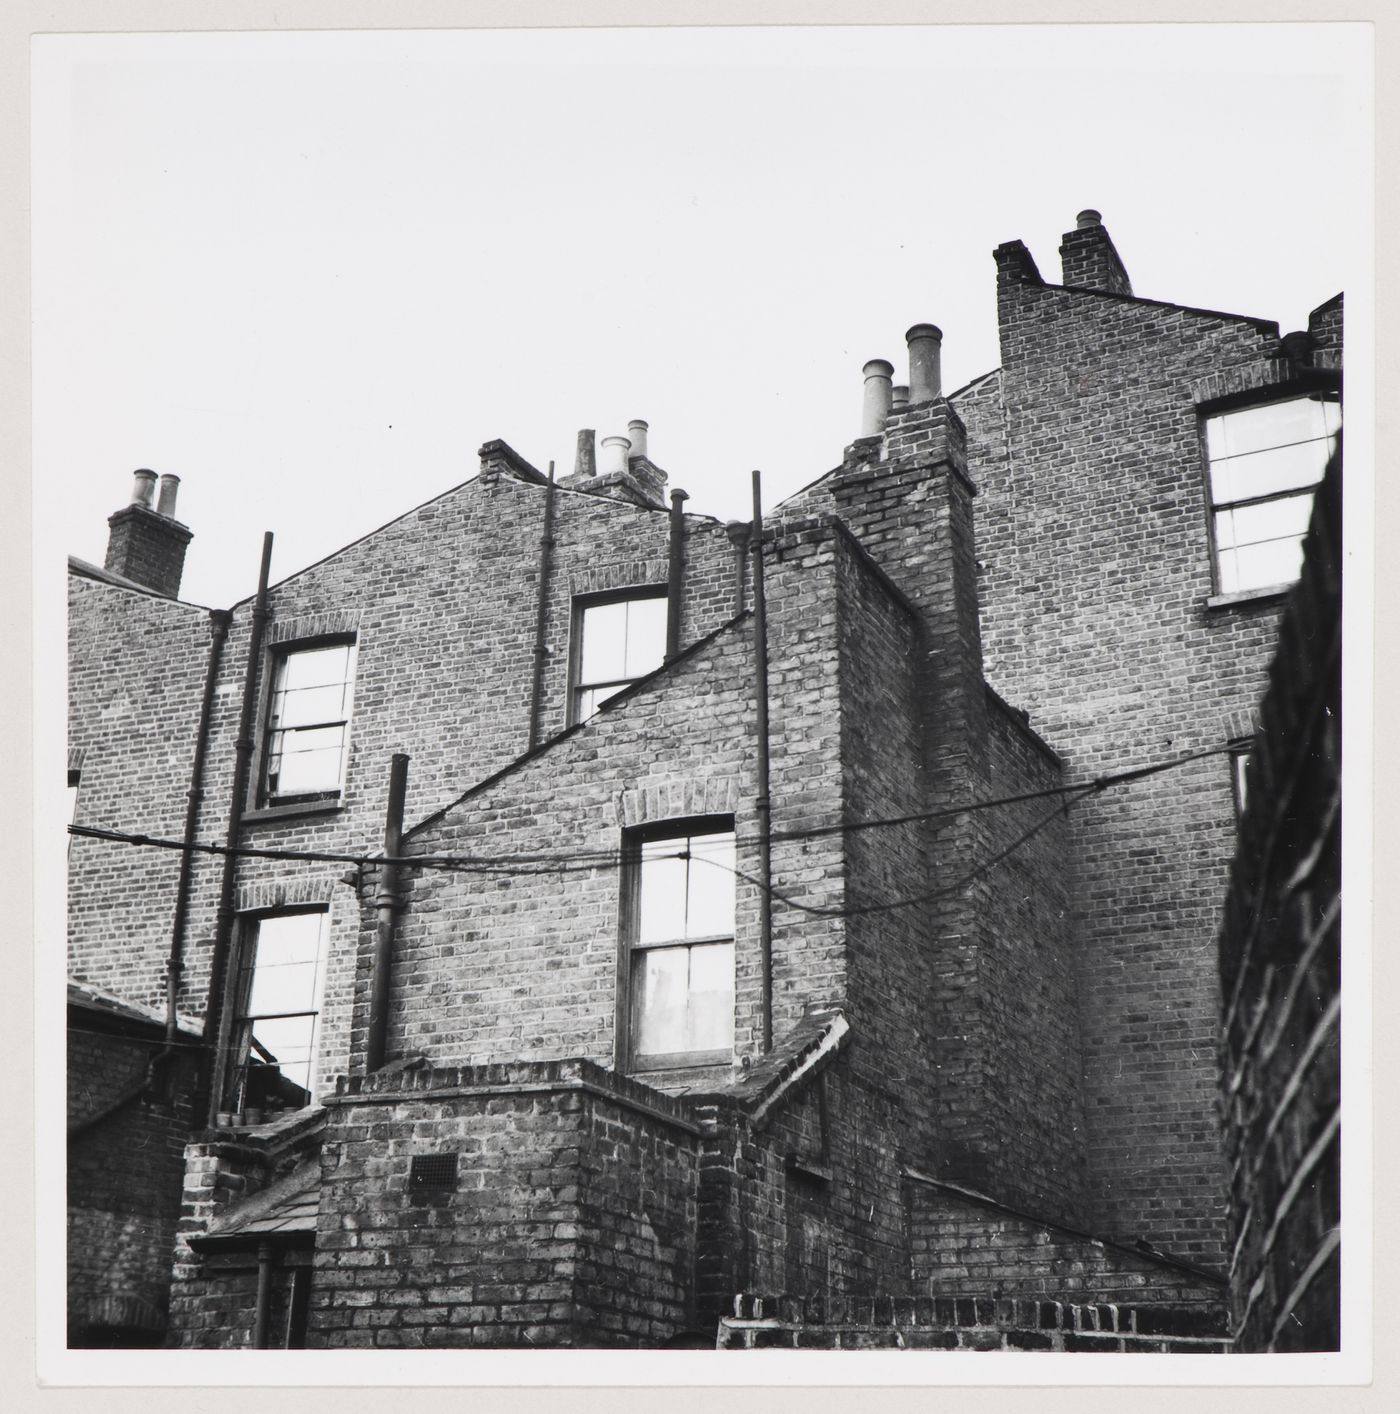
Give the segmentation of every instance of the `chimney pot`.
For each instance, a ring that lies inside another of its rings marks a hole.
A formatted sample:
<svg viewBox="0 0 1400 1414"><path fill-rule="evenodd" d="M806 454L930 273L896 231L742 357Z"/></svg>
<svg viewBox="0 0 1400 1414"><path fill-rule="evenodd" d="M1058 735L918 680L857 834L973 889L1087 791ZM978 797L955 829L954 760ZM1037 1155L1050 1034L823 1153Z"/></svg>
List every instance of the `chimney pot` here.
<svg viewBox="0 0 1400 1414"><path fill-rule="evenodd" d="M160 476L159 483L159 494L156 508L158 513L170 519L175 519L177 496L181 478L175 474L167 473Z"/></svg>
<svg viewBox="0 0 1400 1414"><path fill-rule="evenodd" d="M591 477L596 474L595 435L594 429L580 429L577 434L574 475Z"/></svg>
<svg viewBox="0 0 1400 1414"><path fill-rule="evenodd" d="M941 398L941 350L942 332L936 325L921 323L911 327L906 333L909 364L909 403L915 405Z"/></svg>
<svg viewBox="0 0 1400 1414"><path fill-rule="evenodd" d="M628 422L628 433L631 444L630 457L648 458L647 434L649 429L648 423L640 419L634 419Z"/></svg>
<svg viewBox="0 0 1400 1414"><path fill-rule="evenodd" d="M626 436L615 435L602 438L601 445L603 451L601 471L604 475L627 471L627 461L632 441Z"/></svg>
<svg viewBox="0 0 1400 1414"><path fill-rule="evenodd" d="M130 504L152 508L157 479L155 471L140 468L134 472Z"/></svg>
<svg viewBox="0 0 1400 1414"><path fill-rule="evenodd" d="M892 410L899 410L908 406L910 391L908 385L892 385Z"/></svg>
<svg viewBox="0 0 1400 1414"><path fill-rule="evenodd" d="M864 438L878 436L882 433L891 407L893 366L887 360L875 359L867 362L863 367L864 383L862 416L860 436Z"/></svg>
<svg viewBox="0 0 1400 1414"><path fill-rule="evenodd" d="M1102 213L1089 207L1077 213L1076 224L1077 229L1085 229L1102 225Z"/></svg>

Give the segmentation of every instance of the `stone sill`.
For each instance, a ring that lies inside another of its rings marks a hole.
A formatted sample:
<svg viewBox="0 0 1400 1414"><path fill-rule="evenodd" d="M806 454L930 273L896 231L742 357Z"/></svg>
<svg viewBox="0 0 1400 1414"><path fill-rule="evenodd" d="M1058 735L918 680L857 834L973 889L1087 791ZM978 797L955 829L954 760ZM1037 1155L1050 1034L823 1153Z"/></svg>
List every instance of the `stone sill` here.
<svg viewBox="0 0 1400 1414"><path fill-rule="evenodd" d="M245 811L241 817L240 824L253 825L281 820L315 816L332 816L341 812L344 806L340 800L328 801L310 801L267 806Z"/></svg>
<svg viewBox="0 0 1400 1414"><path fill-rule="evenodd" d="M1215 594L1208 597L1203 603L1207 611L1219 611L1243 606L1277 601L1286 597L1293 587L1293 583L1288 583L1229 593Z"/></svg>

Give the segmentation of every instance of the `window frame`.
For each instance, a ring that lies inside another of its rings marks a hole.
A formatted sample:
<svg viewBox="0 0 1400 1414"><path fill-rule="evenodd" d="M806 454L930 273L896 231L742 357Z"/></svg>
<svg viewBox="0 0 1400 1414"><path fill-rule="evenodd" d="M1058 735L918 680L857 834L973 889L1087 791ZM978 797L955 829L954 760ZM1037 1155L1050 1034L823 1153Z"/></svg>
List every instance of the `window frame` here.
<svg viewBox="0 0 1400 1414"><path fill-rule="evenodd" d="M1216 503L1207 428L1210 419L1273 405L1305 400L1337 403L1340 412L1342 398L1340 386L1291 383L1264 389L1254 389L1197 405L1196 410L1198 443L1202 468L1202 483L1213 599L1229 601L1269 597L1285 594L1297 579L1231 589L1225 589L1221 569L1221 550L1216 530L1217 512L1277 502L1306 494L1313 497L1322 478L1326 464L1335 450L1337 432L1322 440L1329 444L1316 480L1305 488L1291 488L1270 494Z"/></svg>
<svg viewBox="0 0 1400 1414"><path fill-rule="evenodd" d="M1230 742L1227 758L1230 768L1232 798L1234 803L1235 821L1237 827L1243 822L1248 801L1249 778L1248 765L1256 739L1249 737L1236 739Z"/></svg>
<svg viewBox="0 0 1400 1414"><path fill-rule="evenodd" d="M640 600L667 600L668 586L664 584L633 585L601 592L575 595L572 600L567 695L567 725L572 726L591 719L606 703L599 704L595 712L586 716L580 715L579 698L583 691L616 685L616 692L620 692L657 669L651 669L634 677L587 684L579 682L582 667L584 617L587 610L616 603ZM662 646L664 663L664 635Z"/></svg>
<svg viewBox="0 0 1400 1414"><path fill-rule="evenodd" d="M634 958L645 952L668 947L692 947L729 943L735 951L735 972L730 991L731 1011L737 1006L737 875L734 879L736 916L732 934L642 942L639 938L643 847L660 840L716 835L737 836L734 815L707 815L664 820L628 828L623 833L618 960L615 1002L615 1067L622 1073L644 1073L731 1065L734 1055L734 1039L725 1050L665 1052L638 1056L636 1049L637 1024L633 1004Z"/></svg>
<svg viewBox="0 0 1400 1414"><path fill-rule="evenodd" d="M330 905L313 903L265 910L240 916L238 943L231 967L225 1064L221 1087L225 1110L240 1116L248 1109L246 1078L253 1046L253 1026L259 1021L309 1016L313 1018L307 1065L307 1100L301 1110L315 1105L318 1097L317 1072L321 1041L325 991L330 958ZM315 1010L278 1013L248 1014L257 966L257 950L264 927L269 921L316 914L321 920L315 983ZM247 1026L247 1041L242 1037Z"/></svg>
<svg viewBox="0 0 1400 1414"><path fill-rule="evenodd" d="M357 634L338 633L291 640L270 646L266 654L263 699L261 704L258 767L251 789L250 809L260 814L301 813L339 808L345 794L350 756L351 731L354 715L359 642ZM346 685L348 690L338 785L333 789L287 793L271 793L268 783L274 732L299 729L273 728L272 716L278 693L278 676L289 659L299 654L339 646L348 646Z"/></svg>

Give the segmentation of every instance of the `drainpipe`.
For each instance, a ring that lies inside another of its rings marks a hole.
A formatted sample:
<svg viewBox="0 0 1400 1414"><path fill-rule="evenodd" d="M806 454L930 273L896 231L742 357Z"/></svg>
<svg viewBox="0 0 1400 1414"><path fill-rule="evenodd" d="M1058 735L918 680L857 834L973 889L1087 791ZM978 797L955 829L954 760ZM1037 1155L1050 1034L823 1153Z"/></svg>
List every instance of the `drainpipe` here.
<svg viewBox="0 0 1400 1414"><path fill-rule="evenodd" d="M201 803L203 799L203 773L207 753L209 724L222 654L232 615L228 610L212 610L211 615L211 645L196 735L181 858L172 928L170 953L167 968L167 999L164 1047L152 1059L148 1073L148 1085L154 1086L162 1069L174 1055L178 1030L178 997L183 968L183 949L193 868L193 846L196 840Z"/></svg>
<svg viewBox="0 0 1400 1414"><path fill-rule="evenodd" d="M761 506L761 473L755 469L752 474L753 514L750 542L753 565L753 581L757 758L757 808L759 844L759 917L762 960L761 979L761 1038L763 1053L769 1053L772 1045L772 936L771 913L771 804L769 792L769 719L766 604L762 551L763 525Z"/></svg>
<svg viewBox="0 0 1400 1414"><path fill-rule="evenodd" d="M541 539L538 578L538 595L528 747L531 751L538 745L540 738L540 718L546 657L547 653L546 640L548 602L554 545L555 496L555 463L550 460L545 495L544 525Z"/></svg>
<svg viewBox="0 0 1400 1414"><path fill-rule="evenodd" d="M272 1244L264 1239L257 1248L258 1272L253 1337L253 1348L258 1349L267 1349L271 1290L272 1264Z"/></svg>
<svg viewBox="0 0 1400 1414"><path fill-rule="evenodd" d="M684 490L676 489L671 492L666 635L665 661L671 661L679 652L685 560L685 532L683 504L689 498Z"/></svg>
<svg viewBox="0 0 1400 1414"><path fill-rule="evenodd" d="M749 556L749 542L751 538L751 525L746 522L735 520L726 523L725 530L734 548L735 556L734 611L735 616L745 611L746 567Z"/></svg>
<svg viewBox="0 0 1400 1414"><path fill-rule="evenodd" d="M258 585L253 608L235 758L226 842L230 848L237 845L254 743L253 732L258 674L266 624L270 616L267 600L273 539L272 532L264 533ZM212 1061L207 1125L214 1128L222 1097L222 1056L220 1048L225 977L235 916L236 855L230 853L225 856L205 1018L205 1040Z"/></svg>
<svg viewBox="0 0 1400 1414"><path fill-rule="evenodd" d="M396 866L385 863L381 869L376 897L377 917L376 939L372 965L370 1011L366 1052L366 1074L380 1069L385 1060L390 984L394 950L398 904L396 893L399 872ZM402 752L392 756L384 838L384 852L387 859L397 858L401 849L404 808L409 757Z"/></svg>

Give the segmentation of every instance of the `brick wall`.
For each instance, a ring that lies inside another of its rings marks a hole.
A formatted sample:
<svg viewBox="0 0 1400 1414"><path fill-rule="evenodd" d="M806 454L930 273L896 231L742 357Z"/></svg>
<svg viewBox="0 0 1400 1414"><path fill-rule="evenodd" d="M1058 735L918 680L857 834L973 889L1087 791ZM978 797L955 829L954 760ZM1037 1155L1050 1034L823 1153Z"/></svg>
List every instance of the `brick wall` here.
<svg viewBox="0 0 1400 1414"><path fill-rule="evenodd" d="M1025 248L1014 242L997 251L1002 367L998 378L981 380L957 403L976 449L983 637L989 679L1056 750L1071 780L1221 744L1257 698L1279 619L1276 599L1211 607L1212 583L1195 387L1206 375L1226 369L1266 387L1281 364L1277 327L1263 321L1042 283ZM1225 1258L1224 1177L1214 1113L1214 1038L1219 997L1212 941L1234 838L1228 765L1217 758L1097 797L1072 812L1072 839L1079 866L1074 914L1087 1133L1087 1185L1101 1230L1220 1265Z"/></svg>
<svg viewBox="0 0 1400 1414"><path fill-rule="evenodd" d="M1340 1071L1341 466L1335 459L1316 499L1302 576L1289 601L1249 764L1249 792L1219 945L1225 1000L1221 1048L1222 1080L1234 1247L1230 1288L1239 1350L1338 1350L1340 1337Z"/></svg>

